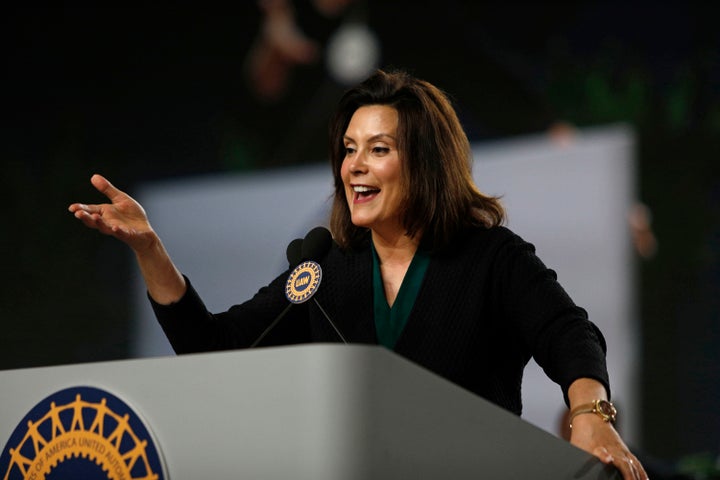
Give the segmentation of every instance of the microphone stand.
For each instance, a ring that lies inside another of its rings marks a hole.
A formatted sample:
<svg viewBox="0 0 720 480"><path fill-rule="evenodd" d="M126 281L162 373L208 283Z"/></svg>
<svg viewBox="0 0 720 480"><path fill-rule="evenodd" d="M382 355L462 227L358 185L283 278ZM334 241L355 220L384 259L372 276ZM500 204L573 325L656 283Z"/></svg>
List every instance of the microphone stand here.
<svg viewBox="0 0 720 480"><path fill-rule="evenodd" d="M249 348L253 348L257 346L260 342L277 324L285 315L289 310L293 303L289 303L286 307L281 313L262 333Z"/></svg>
<svg viewBox="0 0 720 480"><path fill-rule="evenodd" d="M342 341L346 344L348 343L347 341L341 333L338 328L325 311L315 297L312 297L313 300L322 313L334 329L337 334Z"/></svg>

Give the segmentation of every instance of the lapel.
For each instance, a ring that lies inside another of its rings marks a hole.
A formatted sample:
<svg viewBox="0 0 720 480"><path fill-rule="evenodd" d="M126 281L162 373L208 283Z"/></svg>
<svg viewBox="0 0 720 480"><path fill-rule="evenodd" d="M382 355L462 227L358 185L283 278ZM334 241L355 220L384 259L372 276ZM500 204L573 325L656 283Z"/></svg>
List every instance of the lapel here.
<svg viewBox="0 0 720 480"><path fill-rule="evenodd" d="M444 336L443 329L452 328L451 324L458 319L450 319L438 314L439 311L445 311L446 307L455 305L462 302L468 293L467 282L470 281L468 269L472 269L472 265L465 253L465 240L456 241L446 252L432 255L421 287L407 322L395 346L395 351L399 353L406 352L410 349L415 349L420 342L434 344L439 338Z"/></svg>
<svg viewBox="0 0 720 480"><path fill-rule="evenodd" d="M438 296L435 290L441 283L443 276L443 267L436 257L432 257L427 269L423 282L406 324L395 345L394 351L402 351L405 347L413 342L412 338L417 336L417 334L427 333L431 332L433 319L429 317L428 313L431 309L432 303L438 301L443 297ZM450 292L442 292L446 294Z"/></svg>

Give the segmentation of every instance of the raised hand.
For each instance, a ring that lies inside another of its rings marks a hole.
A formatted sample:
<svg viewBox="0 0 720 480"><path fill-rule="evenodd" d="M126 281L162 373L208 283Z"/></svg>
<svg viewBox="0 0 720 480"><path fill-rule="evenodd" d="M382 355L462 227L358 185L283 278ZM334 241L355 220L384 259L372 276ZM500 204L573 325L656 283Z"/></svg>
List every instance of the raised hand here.
<svg viewBox="0 0 720 480"><path fill-rule="evenodd" d="M126 243L133 249L149 293L158 303L167 304L178 301L184 294L186 290L185 280L168 255L161 241L152 228L145 212L141 205L127 194L117 189L106 178L96 174L90 179L93 186L110 200L110 203L89 205L77 203L70 205L69 210L88 227L96 229L105 234L113 236Z"/></svg>
<svg viewBox="0 0 720 480"><path fill-rule="evenodd" d="M116 188L103 176L96 174L91 177L91 182L95 188L109 199L110 203L88 205L88 204L75 203L69 206L69 210L77 218L83 222L87 227L97 229L103 234L110 235L124 242L137 252L149 249L157 239L144 210L141 205L130 196Z"/></svg>

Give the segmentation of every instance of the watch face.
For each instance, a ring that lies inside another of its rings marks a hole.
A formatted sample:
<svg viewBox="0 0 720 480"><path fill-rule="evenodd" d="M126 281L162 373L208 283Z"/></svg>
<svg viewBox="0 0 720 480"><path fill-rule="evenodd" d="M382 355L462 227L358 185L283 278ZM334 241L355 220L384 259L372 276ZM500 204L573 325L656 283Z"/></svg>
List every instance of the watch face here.
<svg viewBox="0 0 720 480"><path fill-rule="evenodd" d="M610 402L603 400L597 401L597 407L600 413L614 420L614 418L617 412L614 406Z"/></svg>

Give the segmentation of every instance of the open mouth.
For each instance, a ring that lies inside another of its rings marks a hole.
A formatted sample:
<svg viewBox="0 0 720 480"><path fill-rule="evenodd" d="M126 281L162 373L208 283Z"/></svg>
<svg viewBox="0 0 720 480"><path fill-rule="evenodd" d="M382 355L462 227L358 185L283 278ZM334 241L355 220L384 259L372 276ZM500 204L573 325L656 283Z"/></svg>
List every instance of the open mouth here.
<svg viewBox="0 0 720 480"><path fill-rule="evenodd" d="M365 201L370 199L377 195L380 191L380 189L373 187L361 185L356 185L352 187L355 194L355 201Z"/></svg>

